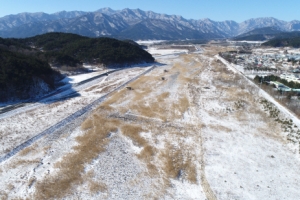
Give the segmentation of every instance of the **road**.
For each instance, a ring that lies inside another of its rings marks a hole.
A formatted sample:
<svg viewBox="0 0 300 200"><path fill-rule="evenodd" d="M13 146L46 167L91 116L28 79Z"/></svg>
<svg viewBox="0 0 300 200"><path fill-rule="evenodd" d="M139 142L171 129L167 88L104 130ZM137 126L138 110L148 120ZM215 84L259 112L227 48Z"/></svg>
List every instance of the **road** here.
<svg viewBox="0 0 300 200"><path fill-rule="evenodd" d="M4 162L5 161L16 154L32 144L38 140L44 137L44 136L52 134L61 129L67 125L73 123L71 122L86 114L88 114L98 105L102 102L109 96L116 91L117 91L123 88L128 84L134 81L140 77L141 76L146 74L153 70L156 66L155 64L154 66L135 77L106 94L106 95L102 96L91 103L84 107L57 123L43 131L19 145L14 148L9 152L0 158L0 163Z"/></svg>
<svg viewBox="0 0 300 200"><path fill-rule="evenodd" d="M0 110L0 115L7 112L14 110L18 108L23 107L30 104L33 104L33 102L45 101L51 97L55 97L54 96L66 91L67 90L68 90L71 88L75 88L79 86L97 79L101 78L110 74L124 69L116 69L96 76L82 81L78 83L70 84L70 86L68 87L61 87L44 96L37 99L33 99L25 101L26 102L18 103L13 105L7 106L1 109Z"/></svg>

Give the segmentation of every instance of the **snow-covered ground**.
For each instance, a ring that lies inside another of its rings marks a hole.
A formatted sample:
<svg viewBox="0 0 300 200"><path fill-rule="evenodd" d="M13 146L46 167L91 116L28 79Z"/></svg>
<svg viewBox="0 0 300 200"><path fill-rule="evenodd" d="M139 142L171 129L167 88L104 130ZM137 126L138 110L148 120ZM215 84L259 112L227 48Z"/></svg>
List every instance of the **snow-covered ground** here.
<svg viewBox="0 0 300 200"><path fill-rule="evenodd" d="M2 141L1 139L0 154L1 156L6 153L14 147L18 145L54 124L65 118L76 111L92 102L96 99L104 95L115 88L124 83L133 77L141 73L148 68L144 67L140 68L136 67L136 68L125 69L107 76L92 81L75 88L71 88L52 97L45 99L41 102L35 103L0 115L0 130ZM91 77L88 73L87 75L82 75L72 76L65 79L72 80L76 83ZM74 97L61 100L59 99L67 97L71 94L75 94Z"/></svg>
<svg viewBox="0 0 300 200"><path fill-rule="evenodd" d="M147 45L156 44L166 41L164 40L140 40L136 41L138 44L143 45Z"/></svg>
<svg viewBox="0 0 300 200"><path fill-rule="evenodd" d="M150 48L146 50L153 55L166 55L173 54L188 53L188 50L186 49L159 49L154 47L150 47Z"/></svg>
<svg viewBox="0 0 300 200"><path fill-rule="evenodd" d="M227 40L227 42L235 44L236 43L242 43L257 44L261 44L265 42L267 42L267 40L263 41L247 41L249 40L235 41Z"/></svg>
<svg viewBox="0 0 300 200"><path fill-rule="evenodd" d="M22 198L37 199L161 199L300 199L299 143L294 144L287 140L287 133L282 124L270 117L263 107L262 100L266 100L279 109L279 117L293 120L293 128L300 127L298 119L267 96L248 80L233 66L219 58L208 54L185 54L168 55L165 51L163 56L157 56L156 60L163 64L130 84L125 88L114 93L93 112L82 125L74 130L67 130L56 136L45 137L0 165L0 197L6 199ZM106 87L111 88L142 72L146 68L135 68L130 70L101 79L99 84L92 85L79 91L80 96L43 106L31 111L1 119L1 136L2 152L35 133L55 122L106 92ZM204 52L211 49L202 48Z"/></svg>
<svg viewBox="0 0 300 200"><path fill-rule="evenodd" d="M99 72L98 71L96 72L87 73L76 75L68 76L64 78L61 82L66 83L78 83L85 80L96 76L104 73L110 70L104 70Z"/></svg>

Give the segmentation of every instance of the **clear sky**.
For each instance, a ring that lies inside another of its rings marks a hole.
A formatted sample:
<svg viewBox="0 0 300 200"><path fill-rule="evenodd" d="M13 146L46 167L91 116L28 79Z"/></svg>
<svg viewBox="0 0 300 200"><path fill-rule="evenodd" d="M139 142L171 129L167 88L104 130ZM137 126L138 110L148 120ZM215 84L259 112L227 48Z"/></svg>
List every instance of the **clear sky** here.
<svg viewBox="0 0 300 200"><path fill-rule="evenodd" d="M39 12L52 13L64 10L69 11L75 10L86 11L93 11L105 7L109 7L115 10L130 8L132 9L139 8L146 11L149 10L159 13L172 14L180 15L188 19L196 19L209 18L216 21L233 20L240 22L251 18L264 17L274 17L285 21L300 20L300 0L0 0L0 17L11 14L15 14L23 12Z"/></svg>

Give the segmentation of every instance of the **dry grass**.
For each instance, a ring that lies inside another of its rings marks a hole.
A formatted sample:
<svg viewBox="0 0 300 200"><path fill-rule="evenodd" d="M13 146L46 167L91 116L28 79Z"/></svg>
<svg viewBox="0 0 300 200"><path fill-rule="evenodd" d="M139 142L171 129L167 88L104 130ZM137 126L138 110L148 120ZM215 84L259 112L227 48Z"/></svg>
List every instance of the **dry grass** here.
<svg viewBox="0 0 300 200"><path fill-rule="evenodd" d="M8 194L5 192L0 190L0 199L3 200L7 200L8 198Z"/></svg>
<svg viewBox="0 0 300 200"><path fill-rule="evenodd" d="M17 168L21 166L28 165L32 165L40 163L40 160L38 159L31 160L25 159L27 160L20 159L19 160L15 160L9 164L9 168L13 169Z"/></svg>
<svg viewBox="0 0 300 200"><path fill-rule="evenodd" d="M187 180L188 180L192 183L196 184L198 180L197 179L197 174L196 167L194 163L190 163L188 166L190 167L186 168L187 172L186 171L187 175Z"/></svg>
<svg viewBox="0 0 300 200"><path fill-rule="evenodd" d="M94 194L95 194L99 192L105 192L107 189L107 185L103 183L101 183L94 181L90 181L88 185L89 191Z"/></svg>
<svg viewBox="0 0 300 200"><path fill-rule="evenodd" d="M234 73L230 70L229 70L225 64L221 63L218 63L220 62L214 60L213 62L212 60L211 66L213 67L212 70L214 72L218 72L222 73L231 74L233 75Z"/></svg>
<svg viewBox="0 0 300 200"><path fill-rule="evenodd" d="M148 105L139 104L133 105L130 107L131 109L136 111L137 112L141 115L151 118L156 118L160 119L164 121L166 120L166 114L167 116L166 109L165 105L161 105L161 104L157 102L153 102L152 104Z"/></svg>
<svg viewBox="0 0 300 200"><path fill-rule="evenodd" d="M241 88L233 87L222 87L223 92L224 94L222 98L223 101L232 102L232 103L235 102L242 101L246 104L244 105L248 105L252 104L250 102L254 101L254 98L248 91L244 90L239 89Z"/></svg>
<svg viewBox="0 0 300 200"><path fill-rule="evenodd" d="M233 48L224 46L208 45L203 49L205 49L204 54L209 56L213 56L218 54L220 52L234 51L237 49Z"/></svg>
<svg viewBox="0 0 300 200"><path fill-rule="evenodd" d="M170 72L171 72L175 73L180 72L180 74L184 74L188 72L190 70L182 63L175 63L171 69ZM185 62L188 63L188 61ZM185 56L184 58L186 58Z"/></svg>
<svg viewBox="0 0 300 200"><path fill-rule="evenodd" d="M134 94L133 101L134 102L140 101L145 99L152 91L151 87L142 87L144 88L139 88L134 90Z"/></svg>
<svg viewBox="0 0 300 200"><path fill-rule="evenodd" d="M102 88L100 92L102 93L106 93L110 91L113 87L117 86L119 84L112 84L107 86L103 88Z"/></svg>
<svg viewBox="0 0 300 200"><path fill-rule="evenodd" d="M84 90L86 92L92 91L93 90L97 88L100 88L98 87L100 86L96 85L94 86L93 86L89 88Z"/></svg>
<svg viewBox="0 0 300 200"><path fill-rule="evenodd" d="M166 103L169 98L170 93L169 92L165 92L159 95L158 95L156 99L145 105L144 102L135 102L135 104L130 106L131 109L136 111L137 112L141 115L151 118L157 118L163 120L161 121L165 121L168 119L173 119L178 118L175 116L179 116L181 117L183 113L187 110L190 105L189 101L186 96L180 97L176 103ZM180 115L174 113L176 109L180 114Z"/></svg>
<svg viewBox="0 0 300 200"><path fill-rule="evenodd" d="M110 105L115 104L116 104L120 102L124 101L125 97L127 97L127 91L126 89L122 89L122 90L114 92L107 100L102 103L100 107L101 109L112 110L112 106Z"/></svg>
<svg viewBox="0 0 300 200"><path fill-rule="evenodd" d="M150 96L146 94L150 93L150 91L149 89L147 90L146 88L145 92L140 93L136 93L136 95L133 99L134 104L130 105L129 107L137 112L141 115L152 118L158 118L164 121L166 120L166 108L165 101L169 96L169 92L165 92L159 95L154 99L149 104L145 105L143 100L145 99L149 100Z"/></svg>
<svg viewBox="0 0 300 200"><path fill-rule="evenodd" d="M133 88L134 88L133 95L133 100L134 102L143 100L148 97L151 92L156 90L157 88L163 86L161 85L165 84L165 81L161 81L160 76L158 75L156 76L143 76L138 79L130 84L129 86Z"/></svg>
<svg viewBox="0 0 300 200"><path fill-rule="evenodd" d="M195 158L189 154L185 152L186 150L181 149L177 149L177 148L171 145L167 145L164 152L160 155L160 159L164 161L163 170L164 172L167 177L167 178L171 178L176 179L183 178L188 180L192 183L196 183L197 181L197 173L195 164L192 162Z"/></svg>
<svg viewBox="0 0 300 200"><path fill-rule="evenodd" d="M159 75L156 76L152 75L150 76L142 76L136 80L129 84L129 86L135 89L145 88L144 87L146 86L144 85L149 85L149 83L155 82L157 79Z"/></svg>
<svg viewBox="0 0 300 200"><path fill-rule="evenodd" d="M157 149L147 144L144 144L147 146L144 146L143 150L137 156L139 159L145 162L147 166L148 174L149 175L152 177L156 176L158 174L158 170L155 164L151 163L154 161L154 158L157 154Z"/></svg>
<svg viewBox="0 0 300 200"><path fill-rule="evenodd" d="M109 143L108 133L116 131L120 124L119 120L111 119L107 119L100 116L94 115L93 120L94 127L86 131L85 134L76 138L78 145L74 147L72 152L62 158L62 161L55 163L55 167L59 169L56 175L37 183L36 186L35 199L45 199L62 198L68 194L72 193L73 187L81 184L85 181L83 175L85 164L89 163L105 150L105 146Z"/></svg>
<svg viewBox="0 0 300 200"><path fill-rule="evenodd" d="M180 170L182 170L182 168L181 163L178 163L179 158L179 154L178 152L171 154L169 152L162 155L162 158L164 158L164 171L168 178L174 178L172 179L179 178L180 176Z"/></svg>
<svg viewBox="0 0 300 200"><path fill-rule="evenodd" d="M29 188L33 186L32 185L36 182L36 177L31 177L28 182L28 186Z"/></svg>
<svg viewBox="0 0 300 200"><path fill-rule="evenodd" d="M122 126L121 130L123 134L124 135L132 140L134 144L138 146L143 147L143 149L137 156L139 159L146 163L148 171L148 175L152 176L152 177L158 174L158 172L157 168L152 162L154 159L155 154L156 156L157 151L156 149L148 144L147 140L140 136L140 132L144 131L143 130L140 126L130 124L126 124Z"/></svg>
<svg viewBox="0 0 300 200"><path fill-rule="evenodd" d="M233 78L230 74L223 73L219 74L216 78L216 80L221 81L223 83L224 83L232 85L234 84Z"/></svg>
<svg viewBox="0 0 300 200"><path fill-rule="evenodd" d="M83 130L87 130L93 127L94 126L93 123L93 119L90 118L86 120L81 124L81 129Z"/></svg>
<svg viewBox="0 0 300 200"><path fill-rule="evenodd" d="M160 102L164 102L170 95L170 93L168 92L163 92L165 93L161 93L161 94L157 96L157 101Z"/></svg>
<svg viewBox="0 0 300 200"><path fill-rule="evenodd" d="M249 112L245 112L245 110L237 110L239 111L235 111L235 118L240 122L245 122L249 121Z"/></svg>
<svg viewBox="0 0 300 200"><path fill-rule="evenodd" d="M34 152L37 147L37 145L35 144L33 145L28 147L22 150L19 154L21 156L25 156L29 154L31 152L32 154L33 150Z"/></svg>
<svg viewBox="0 0 300 200"><path fill-rule="evenodd" d="M178 108L181 113L181 114L185 114L184 113L188 108L190 106L188 98L186 96L184 96L180 98L179 97L179 101Z"/></svg>
<svg viewBox="0 0 300 200"><path fill-rule="evenodd" d="M217 132L222 132L220 131L225 132L231 132L232 130L232 129L222 125L218 124L219 125L213 125L212 124L208 125L209 128Z"/></svg>
<svg viewBox="0 0 300 200"><path fill-rule="evenodd" d="M11 191L16 187L12 184L10 183L6 186L7 190Z"/></svg>
<svg viewBox="0 0 300 200"><path fill-rule="evenodd" d="M144 146L148 143L147 142L144 138L140 136L140 132L144 131L143 130L141 126L134 125L128 124L126 124L122 126L121 130L123 134L124 135L132 140L135 145L143 147Z"/></svg>
<svg viewBox="0 0 300 200"><path fill-rule="evenodd" d="M92 179L93 176L84 173L85 165L91 163L105 148L109 141L108 134L115 131L120 130L123 135L131 139L135 145L144 149L136 156L146 164L148 171L147 175L153 177L160 176L161 169L166 176L162 176L165 180L167 186L168 182L167 179L178 177L179 173L182 172L181 176L192 183L197 183L197 172L195 164L191 160L196 159L187 152L189 152L183 144L179 150L170 145L163 153L151 145L150 141L140 135L144 131L148 131L147 126L131 124L112 118L108 119L95 114L82 123L81 127L85 134L76 138L78 145L73 148L73 151L63 157L60 162L55 163L54 166L58 169L56 174L46 179L35 183L36 188L35 199L60 199L73 192L77 185L88 183L88 188L91 193L97 193L107 190L107 185ZM164 92L152 98L153 91L156 91L168 81L162 81L160 76L167 76L162 72L149 76L143 76L128 85L134 89L132 90L123 89L112 94L97 110L103 113L109 113L114 109L119 112L121 109L119 105L126 101L130 102L124 110L128 110L135 111L143 116L165 120L170 118L170 121L183 114L190 106L189 99L184 95L185 91L183 87L178 89L178 101L173 103L169 92ZM173 69L168 72L167 77L174 72L179 72L179 80L187 79L191 82L194 78L196 73L189 75L191 69L193 70L203 64L194 61L193 57L186 56L186 62L195 63L187 67L179 63ZM156 125L149 124L148 128L161 133ZM183 138L186 134L173 135L174 139ZM164 163L161 167L156 160L160 160ZM173 133L172 130L169 134Z"/></svg>
<svg viewBox="0 0 300 200"><path fill-rule="evenodd" d="M151 158L155 155L156 151L155 148L149 145L148 145L146 146L145 146L138 156L140 158L147 160L151 160Z"/></svg>
<svg viewBox="0 0 300 200"><path fill-rule="evenodd" d="M193 82L191 83L199 84L199 80L195 77L198 75L208 66L208 63L199 61L199 59L202 60L202 58L200 57L196 57L196 59L194 55L181 55L182 59L183 57L184 62L180 63L179 62L174 64L171 70L171 72L176 73L180 72L178 78L179 83L184 84L188 82Z"/></svg>
<svg viewBox="0 0 300 200"><path fill-rule="evenodd" d="M105 192L107 189L107 185L104 183L98 181L100 180L93 180L95 177L94 170L91 170L86 173L85 173L83 178L86 180L87 180L88 184L89 191L93 194L95 194L99 192Z"/></svg>

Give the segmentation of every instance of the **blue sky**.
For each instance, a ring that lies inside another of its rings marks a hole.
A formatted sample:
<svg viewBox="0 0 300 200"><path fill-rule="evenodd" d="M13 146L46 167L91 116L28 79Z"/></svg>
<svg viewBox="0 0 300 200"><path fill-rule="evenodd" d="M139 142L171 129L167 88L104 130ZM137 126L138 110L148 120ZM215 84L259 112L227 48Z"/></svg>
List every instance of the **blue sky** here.
<svg viewBox="0 0 300 200"><path fill-rule="evenodd" d="M117 10L127 8L139 8L143 10L151 10L160 13L181 15L185 18L190 19L196 19L209 18L216 21L233 20L241 22L247 19L261 17L274 17L279 19L288 21L295 20L300 20L300 0L0 0L0 17L10 14L16 14L22 12L41 12L52 13L63 10L70 11L74 10L89 11L94 11L100 8L107 7Z"/></svg>

